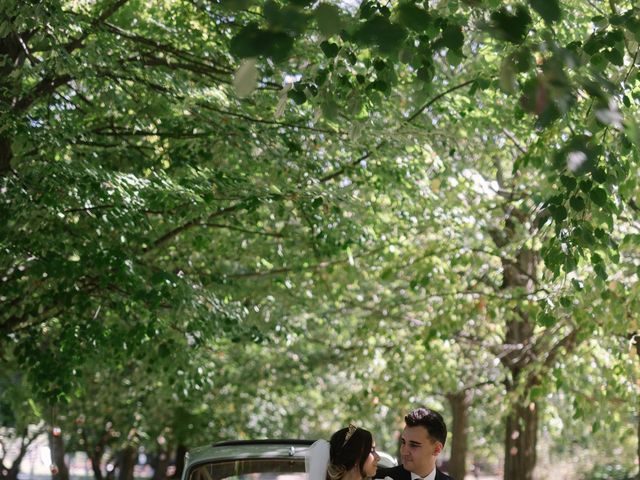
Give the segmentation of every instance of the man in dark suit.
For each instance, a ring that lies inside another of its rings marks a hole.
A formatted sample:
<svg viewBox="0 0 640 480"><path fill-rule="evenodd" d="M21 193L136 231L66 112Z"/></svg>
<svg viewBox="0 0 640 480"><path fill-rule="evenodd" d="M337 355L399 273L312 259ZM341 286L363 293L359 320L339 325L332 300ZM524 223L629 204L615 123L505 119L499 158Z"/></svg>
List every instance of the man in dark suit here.
<svg viewBox="0 0 640 480"><path fill-rule="evenodd" d="M421 407L410 412L405 418L405 427L402 434L400 451L401 459L401 465L391 468L378 468L375 478L382 478L389 477L393 480L454 480L436 468L436 458L442 451L446 442L447 432L446 425L441 415L437 412L427 408Z"/></svg>

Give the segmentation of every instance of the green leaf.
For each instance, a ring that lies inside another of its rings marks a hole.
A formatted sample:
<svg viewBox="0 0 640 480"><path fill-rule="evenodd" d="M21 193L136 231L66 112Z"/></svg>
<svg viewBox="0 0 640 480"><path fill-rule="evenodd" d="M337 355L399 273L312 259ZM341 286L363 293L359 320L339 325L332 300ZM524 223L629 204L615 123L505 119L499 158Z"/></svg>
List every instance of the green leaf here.
<svg viewBox="0 0 640 480"><path fill-rule="evenodd" d="M338 53L340 49L340 48L337 44L328 42L327 41L323 41L320 45L320 47L323 52L327 58L334 58Z"/></svg>
<svg viewBox="0 0 640 480"><path fill-rule="evenodd" d="M414 4L409 2L402 2L397 8L398 21L407 28L416 32L424 32L429 26L431 22L431 18L428 12Z"/></svg>
<svg viewBox="0 0 640 480"><path fill-rule="evenodd" d="M340 10L336 5L325 3L320 3L314 12L315 19L321 33L328 37L338 33L342 28L342 22L340 14Z"/></svg>
<svg viewBox="0 0 640 480"><path fill-rule="evenodd" d="M234 76L233 82L233 86L236 91L237 95L241 98L248 96L254 91L257 86L258 72L256 66L256 58L251 58L243 61Z"/></svg>
<svg viewBox="0 0 640 480"><path fill-rule="evenodd" d="M598 206L603 207L607 205L608 197L607 191L600 187L596 187L589 192L589 196L592 201Z"/></svg>
<svg viewBox="0 0 640 480"><path fill-rule="evenodd" d="M510 42L515 44L519 44L523 42L529 30L531 22L531 18L527 8L522 4L515 6L515 11L505 7L491 13L491 28L496 37Z"/></svg>
<svg viewBox="0 0 640 480"><path fill-rule="evenodd" d="M533 65L533 56L530 49L526 47L520 47L512 56L514 64L516 71L521 73L529 71Z"/></svg>
<svg viewBox="0 0 640 480"><path fill-rule="evenodd" d="M549 212L550 210L552 216L556 223L562 223L567 217L567 211L565 207L561 205L551 205L549 208Z"/></svg>
<svg viewBox="0 0 640 480"><path fill-rule="evenodd" d="M329 120L334 120L338 118L339 108L336 102L332 99L328 99L321 104L322 113L325 118Z"/></svg>
<svg viewBox="0 0 640 480"><path fill-rule="evenodd" d="M273 31L261 29L255 24L249 24L238 32L236 36L231 39L230 46L230 50L233 55L242 58L257 57L262 56L269 57L276 61L281 61L286 59L293 46L293 38L284 32Z"/></svg>
<svg viewBox="0 0 640 480"><path fill-rule="evenodd" d="M287 93L288 97L294 101L297 105L301 105L305 103L307 99L305 94L303 90L297 89L292 89Z"/></svg>
<svg viewBox="0 0 640 480"><path fill-rule="evenodd" d="M603 263L597 263L593 265L594 271L595 271L597 276L602 280L607 280L608 276L606 269Z"/></svg>
<svg viewBox="0 0 640 480"><path fill-rule="evenodd" d="M442 37L442 41L444 45L448 48L452 50L461 50L464 43L464 36L462 31L462 27L458 25L449 25L443 30Z"/></svg>
<svg viewBox="0 0 640 480"><path fill-rule="evenodd" d="M374 82L370 83L367 87L368 90L375 90L379 91L383 93L388 93L390 88L388 83L382 80L375 80Z"/></svg>
<svg viewBox="0 0 640 480"><path fill-rule="evenodd" d="M601 183L601 184L606 182L607 178L607 174L605 169L601 167L599 168L598 168L592 172L592 177L596 182Z"/></svg>
<svg viewBox="0 0 640 480"><path fill-rule="evenodd" d="M264 3L263 9L264 15L270 26L273 30L280 31L280 30L287 31L297 35L303 33L310 18L308 14L299 7L292 5L281 6L273 0L269 0Z"/></svg>
<svg viewBox="0 0 640 480"><path fill-rule="evenodd" d="M545 395L545 391L544 387L537 385L533 387L532 387L530 391L530 399L533 401L539 399Z"/></svg>
<svg viewBox="0 0 640 480"><path fill-rule="evenodd" d="M624 51L617 48L611 48L604 51L604 57L610 62L614 65L619 66L624 66Z"/></svg>
<svg viewBox="0 0 640 480"><path fill-rule="evenodd" d="M557 21L561 19L561 12L560 5L558 0L529 0L531 7L543 18L546 23L550 24Z"/></svg>
<svg viewBox="0 0 640 480"><path fill-rule="evenodd" d="M585 208L585 203L584 199L580 196L575 196L570 199L569 203L572 209L576 211L577 212L582 212Z"/></svg>
<svg viewBox="0 0 640 480"><path fill-rule="evenodd" d="M589 193L594 183L590 180L584 180L579 183L579 187L582 192L585 193Z"/></svg>
<svg viewBox="0 0 640 480"><path fill-rule="evenodd" d="M517 90L516 73L515 66L509 57L505 57L501 64L499 82L500 80L500 86L503 91L507 93L513 93Z"/></svg>
<svg viewBox="0 0 640 480"><path fill-rule="evenodd" d="M576 189L577 185L577 180L573 177L563 175L559 178L564 187L570 192Z"/></svg>
<svg viewBox="0 0 640 480"><path fill-rule="evenodd" d="M401 45L406 36L404 28L397 24L390 22L388 18L382 16L377 13L364 23L360 27L354 34L354 39L359 43L365 45L374 45L378 47L380 51L389 54L399 51Z"/></svg>
<svg viewBox="0 0 640 480"><path fill-rule="evenodd" d="M544 312L542 312L537 316L536 320L539 325L547 328L551 327L557 323L557 319L552 315L548 313Z"/></svg>

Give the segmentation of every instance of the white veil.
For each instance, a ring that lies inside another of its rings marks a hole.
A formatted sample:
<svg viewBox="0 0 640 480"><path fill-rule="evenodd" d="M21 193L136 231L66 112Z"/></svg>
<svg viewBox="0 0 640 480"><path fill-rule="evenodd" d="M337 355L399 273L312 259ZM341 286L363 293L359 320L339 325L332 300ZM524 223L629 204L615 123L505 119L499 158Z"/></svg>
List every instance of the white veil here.
<svg viewBox="0 0 640 480"><path fill-rule="evenodd" d="M305 467L308 474L308 480L325 480L326 478L327 470L330 457L330 446L328 441L322 439L315 442L309 447L305 460Z"/></svg>

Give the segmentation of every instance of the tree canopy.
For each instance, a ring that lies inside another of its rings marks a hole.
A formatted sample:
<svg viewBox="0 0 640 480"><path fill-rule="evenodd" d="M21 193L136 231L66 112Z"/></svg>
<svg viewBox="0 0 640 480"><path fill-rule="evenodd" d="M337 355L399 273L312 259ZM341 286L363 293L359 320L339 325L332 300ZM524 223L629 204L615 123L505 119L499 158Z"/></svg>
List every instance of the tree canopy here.
<svg viewBox="0 0 640 480"><path fill-rule="evenodd" d="M545 0L373 1L133 0L10 2L0 6L0 272L0 350L7 381L37 402L23 416L47 417L36 405L64 405L101 439L104 425L182 444L232 436L325 433L350 416L377 423L390 447L402 411L427 401L452 410L455 401L478 402L503 420L502 430L472 407L468 432L490 431L504 441L505 478L532 478L538 436L548 432L548 420L567 416L561 406L570 405L574 419L564 418L566 430L585 436L571 421L584 419L593 433L602 428L602 413L616 404L615 428L638 416L638 285L640 232L638 175L640 11L635 3ZM18 425L14 415L2 417L4 424Z"/></svg>

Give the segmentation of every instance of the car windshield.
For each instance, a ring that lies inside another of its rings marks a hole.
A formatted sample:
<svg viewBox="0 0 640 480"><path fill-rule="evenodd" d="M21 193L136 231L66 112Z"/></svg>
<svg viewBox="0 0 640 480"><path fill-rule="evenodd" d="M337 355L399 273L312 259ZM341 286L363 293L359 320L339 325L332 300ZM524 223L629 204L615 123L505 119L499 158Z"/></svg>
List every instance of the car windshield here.
<svg viewBox="0 0 640 480"><path fill-rule="evenodd" d="M223 461L201 465L194 468L189 476L189 480L306 480L305 465L304 459L279 459L252 459Z"/></svg>

